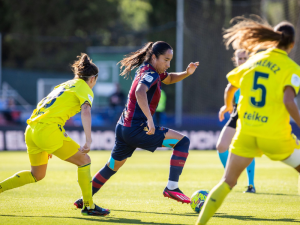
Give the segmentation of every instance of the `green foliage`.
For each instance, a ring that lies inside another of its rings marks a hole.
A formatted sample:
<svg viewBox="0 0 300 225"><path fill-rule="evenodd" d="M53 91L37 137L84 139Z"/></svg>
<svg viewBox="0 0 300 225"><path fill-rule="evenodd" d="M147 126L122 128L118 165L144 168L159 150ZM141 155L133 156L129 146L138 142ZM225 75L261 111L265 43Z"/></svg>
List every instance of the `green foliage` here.
<svg viewBox="0 0 300 225"><path fill-rule="evenodd" d="M82 52L86 52L87 46L141 46L145 41L147 32L145 33L150 26L151 17L147 16L154 10L149 0L104 0L74 1L64 0L42 1L29 0L25 1L10 1L0 1L0 31L3 35L3 67L12 67L36 69L46 69L64 71L69 71L69 64ZM164 25L164 19L159 22ZM173 4L177 4L174 0ZM161 11L157 7L156 10ZM141 31L145 32L141 35Z"/></svg>
<svg viewBox="0 0 300 225"><path fill-rule="evenodd" d="M74 209L73 202L81 196L76 173L76 166L58 159L54 156L49 162L46 178L38 183L28 185L0 194L0 223L8 225L15 224L19 225L36 224L105 224L109 225L118 224L150 224L154 225L189 224L194 224L198 215L192 211L189 205L183 205L177 202L163 197L162 192L167 182L171 151L160 151L153 153L137 150L120 171L112 177L94 197L95 203L110 209L112 214L104 218L81 216L80 211ZM244 171L237 185L229 195L209 224L240 225L289 225L300 223L299 209L300 199L297 193L298 172L279 162L273 162L265 157L256 159L255 185L257 190L257 194L244 194L247 177ZM203 189L211 190L219 181L223 174L224 170L215 151L191 151L180 179L180 188L190 197L196 190ZM0 152L0 182L20 170L29 169L29 161L26 152ZM92 176L107 162L110 155L110 151L90 152L92 163Z"/></svg>

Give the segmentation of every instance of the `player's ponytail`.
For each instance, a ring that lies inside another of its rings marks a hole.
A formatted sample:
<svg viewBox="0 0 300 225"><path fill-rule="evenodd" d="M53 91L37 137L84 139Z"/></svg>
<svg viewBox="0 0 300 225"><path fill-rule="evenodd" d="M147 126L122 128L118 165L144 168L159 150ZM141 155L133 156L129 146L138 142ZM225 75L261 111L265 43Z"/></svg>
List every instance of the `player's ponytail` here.
<svg viewBox="0 0 300 225"><path fill-rule="evenodd" d="M154 54L156 58L165 53L168 49L172 49L172 48L168 43L161 41L159 41L154 43L152 42L148 42L144 47L140 49L135 52L131 53L124 58L124 59L119 62L121 71L120 76L125 76L123 77L128 78L130 76L130 72L136 68L138 68L144 61L150 62L151 60L152 55Z"/></svg>
<svg viewBox="0 0 300 225"><path fill-rule="evenodd" d="M249 52L256 53L260 49L267 49L272 47L287 48L290 44L294 42L294 38L295 34L294 28L292 24L288 22L282 22L273 28L265 21L258 16L252 16L252 18L247 18L240 16L232 19L230 23L237 23L229 28L224 30L224 34L223 36L226 47L228 48L231 43L234 50L235 49L244 49Z"/></svg>
<svg viewBox="0 0 300 225"><path fill-rule="evenodd" d="M92 61L86 53L81 53L81 55L76 57L79 59L73 63L71 67L72 67L72 71L74 72L75 76L77 76L81 79L85 80L86 81L92 76L98 75L98 69L97 67Z"/></svg>
<svg viewBox="0 0 300 225"><path fill-rule="evenodd" d="M127 78L130 76L130 72L141 65L146 59L147 58L147 54L148 52L148 55L152 48L153 42L148 42L144 47L138 50L127 55L126 56L126 57L117 63L120 64L120 70L122 71L120 74L120 76L125 76L123 77Z"/></svg>

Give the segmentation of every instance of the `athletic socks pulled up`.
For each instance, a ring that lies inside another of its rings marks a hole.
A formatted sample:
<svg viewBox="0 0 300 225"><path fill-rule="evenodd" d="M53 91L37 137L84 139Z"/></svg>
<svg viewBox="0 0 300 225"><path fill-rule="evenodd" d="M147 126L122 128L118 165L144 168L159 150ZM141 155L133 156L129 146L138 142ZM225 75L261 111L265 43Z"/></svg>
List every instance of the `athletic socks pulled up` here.
<svg viewBox="0 0 300 225"><path fill-rule="evenodd" d="M108 179L111 179L109 178L117 172L115 171L114 171L107 166L107 163L102 169L97 172L93 178L92 185L92 195L93 195L98 192L101 187L105 184Z"/></svg>
<svg viewBox="0 0 300 225"><path fill-rule="evenodd" d="M189 153L188 153L190 142L188 138L187 137L183 137L180 141L178 141L174 148L173 154L172 154L170 162L170 166L169 181L167 187L169 190L173 190L179 187L178 186L179 177L181 174L187 158Z"/></svg>
<svg viewBox="0 0 300 225"><path fill-rule="evenodd" d="M225 152L221 153L218 151L217 150L218 154L218 155L223 166L225 169L227 161L229 152L227 149Z"/></svg>
<svg viewBox="0 0 300 225"><path fill-rule="evenodd" d="M93 202L92 195L92 187L90 169L90 165L91 165L90 163L82 166L80 166L78 168L78 182L80 186L82 193L83 199L83 203L88 209L92 208L93 209L95 207Z"/></svg>
<svg viewBox="0 0 300 225"><path fill-rule="evenodd" d="M14 188L20 187L27 184L36 182L36 180L34 176L32 175L31 171L27 171L23 170L25 171L21 171L8 178L0 183L0 193Z"/></svg>
<svg viewBox="0 0 300 225"><path fill-rule="evenodd" d="M254 186L254 182L255 166L255 159L253 159L253 160L250 164L246 169L247 170L248 182L248 186L253 185L251 186L256 187Z"/></svg>
<svg viewBox="0 0 300 225"><path fill-rule="evenodd" d="M221 205L225 198L231 190L229 185L226 182L222 181L212 189L209 194L199 215L198 219L196 223L198 225L203 225L207 223L210 218L214 215L217 210Z"/></svg>

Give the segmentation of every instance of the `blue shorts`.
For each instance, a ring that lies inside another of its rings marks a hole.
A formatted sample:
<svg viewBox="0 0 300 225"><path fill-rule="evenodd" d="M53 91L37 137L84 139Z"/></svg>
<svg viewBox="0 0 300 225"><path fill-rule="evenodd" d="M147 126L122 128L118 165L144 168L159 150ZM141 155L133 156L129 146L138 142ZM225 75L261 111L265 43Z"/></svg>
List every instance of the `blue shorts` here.
<svg viewBox="0 0 300 225"><path fill-rule="evenodd" d="M112 158L118 161L121 161L127 158L131 157L136 148L141 148L153 152L159 147L162 147L163 140L165 139L165 135L168 131L168 129L163 127L156 126L155 135L150 135L146 134L148 128L146 125L142 126L130 127L126 127L117 123L115 131L115 144L111 154Z"/></svg>

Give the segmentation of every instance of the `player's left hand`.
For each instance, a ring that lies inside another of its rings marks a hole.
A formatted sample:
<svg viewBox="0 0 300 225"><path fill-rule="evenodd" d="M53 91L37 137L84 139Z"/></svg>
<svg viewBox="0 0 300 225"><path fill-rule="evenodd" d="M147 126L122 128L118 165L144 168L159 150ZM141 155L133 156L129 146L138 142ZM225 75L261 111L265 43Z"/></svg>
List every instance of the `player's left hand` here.
<svg viewBox="0 0 300 225"><path fill-rule="evenodd" d="M233 106L231 105L227 106L225 105L221 107L219 113L219 120L222 121L224 120L224 114L227 112L231 113L233 110Z"/></svg>
<svg viewBox="0 0 300 225"><path fill-rule="evenodd" d="M48 154L48 159L51 159L52 158L52 154Z"/></svg>
<svg viewBox="0 0 300 225"><path fill-rule="evenodd" d="M194 62L196 63L190 63L187 68L186 71L188 75L190 75L194 73L196 69L199 65L199 62Z"/></svg>

